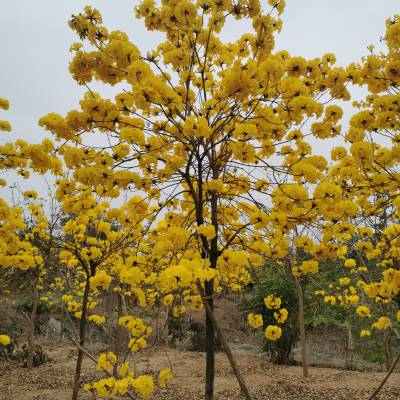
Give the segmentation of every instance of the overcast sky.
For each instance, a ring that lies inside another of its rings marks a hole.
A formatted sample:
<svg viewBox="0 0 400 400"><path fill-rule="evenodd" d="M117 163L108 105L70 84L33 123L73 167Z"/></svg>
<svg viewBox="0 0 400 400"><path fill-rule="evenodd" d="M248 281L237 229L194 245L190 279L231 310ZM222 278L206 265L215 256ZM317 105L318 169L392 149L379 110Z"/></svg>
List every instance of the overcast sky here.
<svg viewBox="0 0 400 400"><path fill-rule="evenodd" d="M134 17L133 7L139 2L132 0L2 0L2 8L0 16L1 57L0 68L0 97L9 98L12 108L7 112L0 112L0 119L8 119L13 125L13 134L1 134L0 143L21 137L37 143L45 137L42 129L37 126L38 118L50 112L64 114L77 106L78 102L85 90L77 85L68 72L68 63L71 57L69 47L78 37L69 29L67 22L71 15L80 12L87 3L101 10L105 25L110 31L117 29L126 31L134 43L142 50L154 48L159 38L158 34L145 31L142 22ZM383 47L379 40L385 33L385 20L395 14L400 14L400 0L287 0L287 6L283 16L284 26L282 32L277 38L277 49L286 49L293 55L299 55L309 58L317 57L331 51L337 56L338 64L345 65L352 61L356 61L367 52L366 46L373 43L378 49ZM226 39L246 31L246 24L234 21L223 31ZM102 93L112 93L107 89L102 89Z"/></svg>

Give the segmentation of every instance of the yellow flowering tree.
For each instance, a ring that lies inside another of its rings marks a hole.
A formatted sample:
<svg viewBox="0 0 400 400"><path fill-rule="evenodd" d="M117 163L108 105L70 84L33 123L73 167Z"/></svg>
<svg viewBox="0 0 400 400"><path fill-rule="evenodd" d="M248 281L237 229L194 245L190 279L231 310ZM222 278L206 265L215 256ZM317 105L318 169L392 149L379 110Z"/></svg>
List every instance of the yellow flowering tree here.
<svg viewBox="0 0 400 400"><path fill-rule="evenodd" d="M187 0L157 4L150 0L144 0L136 9L137 16L143 20L148 30L163 32L167 38L156 49L143 56L124 32L107 30L98 11L89 7L70 20L70 26L91 49L78 42L71 47L74 56L69 70L78 83L87 86L93 80L125 87L112 101L92 91L87 92L80 103L80 109L70 111L65 117L52 113L42 118L39 123L60 141L66 141L58 150L77 182L94 187L98 196L118 197L122 191L141 190L154 213L154 227L147 232L155 241L149 261L154 263L154 271L160 278L156 290L168 296L173 292L197 304L204 303L206 311L206 399L212 399L214 391L214 340L217 320L213 319L213 298L223 285L238 291L251 280L249 269L261 263L261 255L276 259L283 258L288 252L287 227L314 213L316 203L303 186L316 183L315 195L320 208L329 209L341 196L339 189L322 181L322 172L328 168L324 157L312 156L305 123L312 120L311 135L320 139L336 137L340 132L341 108L334 105L324 106L327 101L350 98L346 86L353 79L352 70L334 67L335 57L330 54L311 60L292 56L286 51L274 52L274 35L280 30L284 1L270 1L268 7L257 1L191 2ZM223 43L220 33L225 24L236 19L249 19L254 30L230 43ZM104 145L91 146L92 134L104 139ZM181 304L173 310L178 315L185 310ZM264 208L265 198L272 199L271 207ZM162 285L161 275L168 283Z"/></svg>
<svg viewBox="0 0 400 400"><path fill-rule="evenodd" d="M37 288L39 277L44 271L44 259L41 248L37 246L37 240L33 238L35 234L28 232L33 231L39 232L43 227L44 215L32 209L28 210L21 204L9 205L4 199L0 198L1 220L0 236L1 240L0 251L1 268L0 273L4 282L11 278L16 270L27 275L34 275L33 281L29 279L22 281L29 286L32 282L31 290L33 295L31 315L27 318L29 322L28 337L28 358L27 365L31 370L33 363L34 333L37 307L39 299ZM54 146L50 140L46 139L40 144L30 144L19 139L14 143L10 142L0 146L0 170L14 170L24 178L28 178L30 171L43 173L49 170L55 174L60 173L61 161L51 153ZM8 132L12 130L10 122L1 120L0 125L0 131ZM9 110L9 101L0 97L0 109ZM25 198L36 198L36 193L29 191L25 193ZM29 218L37 219L37 227L33 228ZM4 188L7 184L5 179L0 179L0 186ZM29 216L24 215L24 209L28 212Z"/></svg>
<svg viewBox="0 0 400 400"><path fill-rule="evenodd" d="M398 308L397 297L399 293L397 228L399 215L399 177L398 173L399 149L398 103L399 99L399 66L398 57L400 45L400 24L399 15L386 20L386 33L383 37L388 50L375 54L373 46L369 46L370 53L359 62L352 65L353 83L367 88L369 94L363 99L355 104L359 109L350 120L349 127L344 137L346 145L332 149L332 158L335 162L330 171L331 178L347 195L353 203L351 207L360 209L358 218L343 231L342 248L348 247L349 254L344 262L344 267L358 278L357 287L368 301L356 309L358 316L367 320L374 315L374 322L360 333L364 336L369 336L371 329L384 331L385 340L388 345L390 332L398 332L392 325L396 323ZM342 256L347 255L344 249Z"/></svg>

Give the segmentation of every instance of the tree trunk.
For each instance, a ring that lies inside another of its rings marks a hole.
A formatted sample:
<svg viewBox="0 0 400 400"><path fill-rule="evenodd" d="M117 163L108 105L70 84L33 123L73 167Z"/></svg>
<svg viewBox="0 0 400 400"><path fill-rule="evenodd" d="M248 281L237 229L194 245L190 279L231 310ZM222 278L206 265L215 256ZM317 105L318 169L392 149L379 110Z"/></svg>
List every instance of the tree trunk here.
<svg viewBox="0 0 400 400"><path fill-rule="evenodd" d="M78 351L78 356L75 373L74 384L73 389L72 400L76 400L78 399L80 384L81 371L84 352L82 350L85 344L86 327L87 319L87 310L89 295L90 287L90 283L89 279L90 279L89 273L87 273L87 276L82 304L82 313L80 321L79 330L79 343L80 347Z"/></svg>
<svg viewBox="0 0 400 400"><path fill-rule="evenodd" d="M347 326L347 334L348 332L347 338L348 336L347 343L346 358L345 365L345 369L353 369L353 362L354 344L351 326L351 320L349 320Z"/></svg>
<svg viewBox="0 0 400 400"><path fill-rule="evenodd" d="M65 312L63 308L61 311L61 319L60 324L61 322L60 333L60 338L59 336L60 343L62 343L64 336L65 317Z"/></svg>
<svg viewBox="0 0 400 400"><path fill-rule="evenodd" d="M214 400L214 390L215 368L215 334L214 325L210 316L210 312L209 314L206 307L206 335L205 339L206 359L206 369L205 392L205 400ZM205 301L207 305L212 312L214 311L214 304L213 300L214 286L214 281L206 281L205 284L205 293L206 297Z"/></svg>
<svg viewBox="0 0 400 400"><path fill-rule="evenodd" d="M391 367L393 362L393 358L391 342L391 337L390 330L385 330L384 333L385 356L386 362L386 371L389 371Z"/></svg>
<svg viewBox="0 0 400 400"><path fill-rule="evenodd" d="M205 393L205 400L214 400L215 361L215 328L212 317L214 310L214 280L205 281L205 300L207 307L211 313L206 311L206 336L205 340L206 356L206 370ZM210 267L216 269L217 267L217 261L219 256L218 243L218 203L217 192L213 189L211 196L211 222L214 227L216 235L210 242L209 253Z"/></svg>
<svg viewBox="0 0 400 400"><path fill-rule="evenodd" d="M303 376L308 378L308 362L307 358L306 337L305 333L304 310L304 293L300 283L298 277L295 277L295 282L298 294L299 304L298 303L299 319L298 317L299 323L300 334L301 354L302 362Z"/></svg>
<svg viewBox="0 0 400 400"><path fill-rule="evenodd" d="M238 381L240 387L246 399L247 400L252 400L251 396L246 383L240 372L239 368L233 356L231 349L222 332L218 325L215 315L207 302L204 302L205 310L206 310L206 314L209 318L219 338L222 345L233 370Z"/></svg>
<svg viewBox="0 0 400 400"><path fill-rule="evenodd" d="M37 287L38 283L38 279L35 277L33 291L32 307L31 314L29 322L29 326L28 347L28 357L27 366L29 370L33 370L34 352L34 345L35 327L37 315L37 310L39 299L38 289Z"/></svg>
<svg viewBox="0 0 400 400"><path fill-rule="evenodd" d="M114 351L117 358L117 360L113 368L113 377L118 378L119 357L121 352L123 337L123 329L121 325L119 325L119 320L122 316L123 315L121 293L117 293L118 297L117 308L118 306L117 312L116 333L115 345L115 349Z"/></svg>

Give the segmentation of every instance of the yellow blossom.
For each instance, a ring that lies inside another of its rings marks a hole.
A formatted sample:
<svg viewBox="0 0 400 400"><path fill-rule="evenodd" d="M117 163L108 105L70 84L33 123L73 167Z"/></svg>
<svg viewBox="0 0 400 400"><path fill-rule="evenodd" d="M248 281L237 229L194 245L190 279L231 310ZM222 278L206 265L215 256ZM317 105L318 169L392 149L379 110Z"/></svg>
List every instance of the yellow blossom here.
<svg viewBox="0 0 400 400"><path fill-rule="evenodd" d="M9 336L5 335L0 335L0 344L4 346L6 346L10 344L11 342L11 338L10 340Z"/></svg>
<svg viewBox="0 0 400 400"><path fill-rule="evenodd" d="M282 333L282 329L279 327L275 325L268 325L268 326L265 330L265 336L268 340L275 341L279 339L281 337Z"/></svg>
<svg viewBox="0 0 400 400"><path fill-rule="evenodd" d="M203 235L209 240L213 239L216 235L215 228L213 225L201 225L197 228L197 232L199 235Z"/></svg>
<svg viewBox="0 0 400 400"><path fill-rule="evenodd" d="M163 388L165 387L167 382L173 379L173 372L171 368L165 368L160 371L158 375L158 381L161 388Z"/></svg>
<svg viewBox="0 0 400 400"><path fill-rule="evenodd" d="M256 314L250 313L247 318L250 326L256 329L263 326L263 319L261 314Z"/></svg>
<svg viewBox="0 0 400 400"><path fill-rule="evenodd" d="M363 337L370 336L371 334L372 333L368 330L362 329L360 332L360 336Z"/></svg>
<svg viewBox="0 0 400 400"><path fill-rule="evenodd" d="M356 309L356 313L360 316L363 317L371 317L371 313L369 308L366 306L360 306Z"/></svg>

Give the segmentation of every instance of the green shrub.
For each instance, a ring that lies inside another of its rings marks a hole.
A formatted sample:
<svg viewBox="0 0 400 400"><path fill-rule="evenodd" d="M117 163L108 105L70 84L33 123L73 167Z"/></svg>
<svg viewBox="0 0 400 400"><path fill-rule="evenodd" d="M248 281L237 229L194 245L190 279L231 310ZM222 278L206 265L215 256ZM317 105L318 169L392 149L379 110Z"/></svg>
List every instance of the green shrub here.
<svg viewBox="0 0 400 400"><path fill-rule="evenodd" d="M262 338L259 350L268 356L272 362L279 364L290 364L293 360L291 356L292 350L298 339L299 334L298 323L298 300L297 291L293 279L289 273L281 266L275 264L266 266L261 277L259 277L245 300L241 303L240 308L243 315L246 320L248 314L252 312L263 316L263 330L270 325L276 325L277 323L273 315L273 310L267 309L264 303L264 298L271 294L281 297L282 301L282 307L286 308L289 314L285 323L281 326L282 330L282 334L281 338L274 342L266 339L263 334L263 331L259 334Z"/></svg>
<svg viewBox="0 0 400 400"><path fill-rule="evenodd" d="M375 344L369 347L365 347L361 349L361 353L362 359L368 362L375 363L384 363L385 361L385 352L384 345L381 343L378 344L374 343Z"/></svg>
<svg viewBox="0 0 400 400"><path fill-rule="evenodd" d="M174 317L170 311L168 314L167 324L168 334L170 342L173 346L176 342L181 341L184 337L187 324L187 319L185 315L182 315L178 317Z"/></svg>
<svg viewBox="0 0 400 400"><path fill-rule="evenodd" d="M27 294L29 295L22 296L17 305L17 310L21 312L21 311L25 313L30 315L32 311L33 303L33 299L31 294ZM37 315L48 314L52 311L52 306L46 301L40 300L38 301L37 310Z"/></svg>

